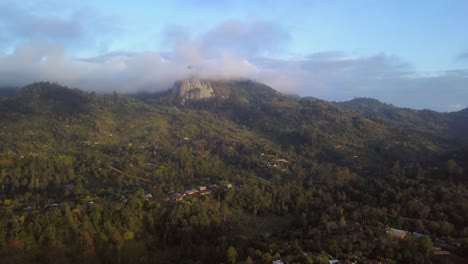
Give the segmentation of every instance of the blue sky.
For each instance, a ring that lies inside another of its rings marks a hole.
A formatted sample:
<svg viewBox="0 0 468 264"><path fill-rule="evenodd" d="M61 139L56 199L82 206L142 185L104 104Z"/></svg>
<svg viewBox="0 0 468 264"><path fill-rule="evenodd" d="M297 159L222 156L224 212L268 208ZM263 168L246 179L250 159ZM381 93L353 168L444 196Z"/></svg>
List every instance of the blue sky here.
<svg viewBox="0 0 468 264"><path fill-rule="evenodd" d="M388 103L419 109L426 108L442 111L454 111L468 106L468 35L465 28L468 24L468 2L463 0L427 1L337 1L282 1L276 0L252 1L208 1L196 0L154 1L80 1L62 0L20 1L1 0L0 5L0 85L21 86L33 81L48 80L89 90L131 92L141 90L161 90L169 88L174 80L191 76L206 78L249 78L264 82L281 92L341 101L359 97L373 97Z"/></svg>

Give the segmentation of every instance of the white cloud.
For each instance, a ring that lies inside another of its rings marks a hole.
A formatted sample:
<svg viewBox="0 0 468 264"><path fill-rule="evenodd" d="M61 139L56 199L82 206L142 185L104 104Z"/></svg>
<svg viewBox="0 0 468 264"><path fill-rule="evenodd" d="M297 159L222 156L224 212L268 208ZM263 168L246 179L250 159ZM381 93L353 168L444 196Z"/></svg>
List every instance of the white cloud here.
<svg viewBox="0 0 468 264"><path fill-rule="evenodd" d="M25 42L28 43L51 43L55 45L62 45L63 48L71 49L84 46L85 45L90 48L100 46L108 35L119 31L121 26L118 18L114 16L106 16L101 14L94 9L89 7L79 8L75 9L71 12L62 12L66 14L53 14L49 13L45 15L40 12L35 12L31 9L13 2L0 2L0 39L6 40L0 44L6 47L21 45Z"/></svg>
<svg viewBox="0 0 468 264"><path fill-rule="evenodd" d="M450 104L452 105L448 105L448 107L449 111L459 111L467 107L466 105L460 104Z"/></svg>

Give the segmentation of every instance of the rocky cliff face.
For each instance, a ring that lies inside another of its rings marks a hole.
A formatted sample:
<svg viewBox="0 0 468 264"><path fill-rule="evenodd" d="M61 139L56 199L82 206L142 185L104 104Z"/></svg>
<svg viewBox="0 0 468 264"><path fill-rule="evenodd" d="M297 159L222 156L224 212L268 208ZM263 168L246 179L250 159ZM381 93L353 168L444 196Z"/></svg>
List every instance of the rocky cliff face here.
<svg viewBox="0 0 468 264"><path fill-rule="evenodd" d="M188 100L196 100L214 97L214 92L212 87L209 82L193 79L181 81L175 83L173 90L177 93L177 97L181 100L182 104Z"/></svg>

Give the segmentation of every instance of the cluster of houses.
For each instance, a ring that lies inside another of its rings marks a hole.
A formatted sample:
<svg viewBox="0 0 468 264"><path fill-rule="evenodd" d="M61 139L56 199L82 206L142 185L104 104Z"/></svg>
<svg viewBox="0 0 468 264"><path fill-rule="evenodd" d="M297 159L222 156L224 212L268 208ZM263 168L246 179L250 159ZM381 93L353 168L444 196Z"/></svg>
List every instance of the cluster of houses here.
<svg viewBox="0 0 468 264"><path fill-rule="evenodd" d="M387 228L386 233L390 236L400 239L404 239L406 236L411 235L415 237L422 237L425 235L424 234L417 232L410 232L403 230L391 228ZM447 243L439 238L435 238L434 243L435 241L435 246L433 246L432 251L434 255L449 255L451 254L448 250L443 250L442 247L446 247ZM450 243L450 245L456 247L460 247L462 243L458 242L454 241L454 242Z"/></svg>
<svg viewBox="0 0 468 264"><path fill-rule="evenodd" d="M59 204L57 203L52 203L50 204L46 204L44 207L45 210L50 210L55 208L59 206ZM24 207L23 206L22 211L26 212L33 211L33 206L29 205L28 205Z"/></svg>
<svg viewBox="0 0 468 264"><path fill-rule="evenodd" d="M287 171L289 163L288 160L287 160L283 158L276 158L270 155L266 155L263 153L261 153L260 157L261 155L260 161L264 166L278 169L282 171Z"/></svg>
<svg viewBox="0 0 468 264"><path fill-rule="evenodd" d="M403 230L392 228L388 228L387 227L386 232L389 236L394 237L399 239L403 239L408 235L412 235L416 237L423 237L424 235L424 234L417 232L411 232Z"/></svg>
<svg viewBox="0 0 468 264"><path fill-rule="evenodd" d="M200 197L206 195L211 195L214 191L222 189L228 189L233 187L233 185L229 183L224 186L219 186L215 184L214 184L207 186L200 186L196 189L191 189L187 190L182 193L178 192L172 194L168 197L164 197L162 200L166 202L177 202L182 200L186 197Z"/></svg>
<svg viewBox="0 0 468 264"><path fill-rule="evenodd" d="M195 189L188 189L182 193L178 192L174 193L170 196L164 197L159 200L166 202L175 202L182 201L186 197L199 197L207 195L211 195L214 191L223 190L224 191L233 187L232 183L228 183L222 186L214 184L207 186L199 186ZM131 198L136 195L133 193L129 193L121 197L123 203L128 203ZM50 204L46 204L44 207L45 210L52 210L59 207L59 203L52 203ZM144 197L146 201L154 199L152 193L145 193ZM22 211L26 212L33 211L33 206L29 205L23 207ZM121 204L115 201L112 206L115 209L121 209ZM64 189L73 189L75 185L71 184L67 184ZM87 206L94 205L94 201L85 201ZM78 213L81 211L78 207L73 209L73 213Z"/></svg>
<svg viewBox="0 0 468 264"><path fill-rule="evenodd" d="M94 142L87 141L83 141L82 143L81 141L81 145L91 146L96 145L101 145L101 142L98 141Z"/></svg>

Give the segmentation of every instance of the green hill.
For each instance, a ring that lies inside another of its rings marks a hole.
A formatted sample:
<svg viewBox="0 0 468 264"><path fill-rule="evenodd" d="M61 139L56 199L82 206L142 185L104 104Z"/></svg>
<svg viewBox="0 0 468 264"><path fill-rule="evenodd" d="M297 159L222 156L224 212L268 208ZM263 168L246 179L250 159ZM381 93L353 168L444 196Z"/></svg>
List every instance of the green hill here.
<svg viewBox="0 0 468 264"><path fill-rule="evenodd" d="M371 99L358 99L343 103L332 103L313 98L296 98L283 95L263 84L246 80L222 81L192 80L178 82L167 92L129 95L111 94L99 95L50 83L36 83L20 89L15 95L0 98L0 251L1 263L221 263L236 252L239 260L251 259L259 263L271 263L273 257L291 263L322 263L333 256L351 260L377 259L392 263L430 263L433 242L442 237L446 248L456 255L466 254L468 207L466 148L466 110L449 114L397 108ZM421 239L409 234L401 241L384 232L387 226L425 234Z"/></svg>
<svg viewBox="0 0 468 264"><path fill-rule="evenodd" d="M100 96L50 83L37 83L23 88L13 97L5 98L0 105L3 148L25 153L33 151L55 152L69 150L77 156L83 148L83 142L96 142L108 149L125 146L138 142L145 146L154 141L164 142L166 148L171 149L186 141L203 143L192 145L230 165L234 159L245 167L257 168L260 153L270 152L279 158L287 156L293 159L304 159L299 167L309 167L314 162L325 162L348 167L361 172L365 170L377 171L381 168L390 166L396 160L408 163L430 160L441 154L459 149L468 135L464 112L444 114L426 110L420 111L399 108L370 99L359 99L337 104L311 98L292 98L281 94L263 84L246 80L234 81L203 81L212 91L207 98L180 98L187 95L175 91L182 83L178 83L168 92L133 98L116 94ZM246 152L236 153L235 159L225 157L225 150L212 142L226 146L241 145ZM48 150L38 147L41 145L51 146ZM270 179L273 175L268 173L263 176Z"/></svg>
<svg viewBox="0 0 468 264"><path fill-rule="evenodd" d="M455 149L467 139L467 128L463 126L463 117L454 118L454 114L439 113L427 110L419 111L394 107L375 100L362 98L342 103L331 103L312 98L293 98L282 95L264 84L244 80L236 81L204 81L213 91L209 97L193 99L185 98L179 93L173 91L179 89L177 85L166 93L149 96L146 101L156 106L162 103L181 106L186 109L207 111L251 130L260 136L268 138L284 149L294 147L300 155L311 154L317 159L346 164L355 163L353 156L360 156L364 164L379 164L383 161L426 159L443 152ZM184 105L179 104L184 99Z"/></svg>

